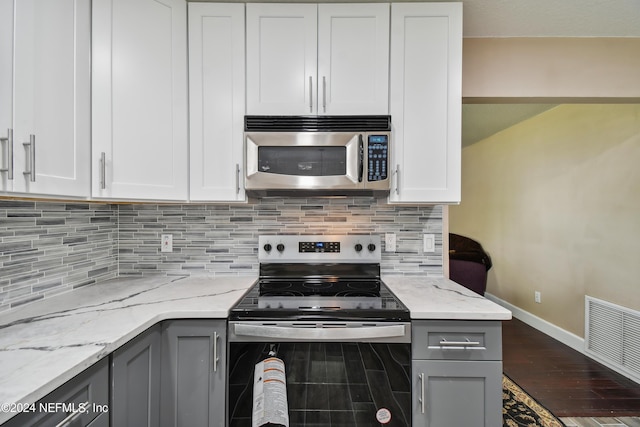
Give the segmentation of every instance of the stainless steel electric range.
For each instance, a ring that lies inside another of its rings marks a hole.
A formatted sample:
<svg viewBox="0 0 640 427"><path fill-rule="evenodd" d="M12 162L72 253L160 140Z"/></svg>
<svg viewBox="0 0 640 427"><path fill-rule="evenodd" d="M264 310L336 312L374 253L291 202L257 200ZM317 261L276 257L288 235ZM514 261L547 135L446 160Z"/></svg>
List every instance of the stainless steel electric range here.
<svg viewBox="0 0 640 427"><path fill-rule="evenodd" d="M409 426L411 418L410 351L411 332L409 311L380 278L381 246L379 236L359 235L300 236L276 235L259 237L259 280L230 311L228 329L229 353L229 426L251 425L251 398L254 364L274 353L285 362L289 406L290 426L323 425L376 426L383 418L388 426Z"/></svg>

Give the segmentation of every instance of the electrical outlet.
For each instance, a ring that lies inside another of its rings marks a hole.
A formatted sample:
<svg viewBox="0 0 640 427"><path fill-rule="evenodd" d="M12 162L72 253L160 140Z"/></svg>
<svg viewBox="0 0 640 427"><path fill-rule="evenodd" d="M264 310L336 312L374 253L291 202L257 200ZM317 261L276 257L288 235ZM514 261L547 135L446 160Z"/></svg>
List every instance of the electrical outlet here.
<svg viewBox="0 0 640 427"><path fill-rule="evenodd" d="M541 303L541 292L539 291L535 291L534 294L535 303Z"/></svg>
<svg viewBox="0 0 640 427"><path fill-rule="evenodd" d="M395 252L396 250L396 237L395 233L386 233L385 236L385 251L388 252Z"/></svg>
<svg viewBox="0 0 640 427"><path fill-rule="evenodd" d="M435 235L433 234L424 234L423 237L423 251L426 253L431 253L435 252Z"/></svg>
<svg viewBox="0 0 640 427"><path fill-rule="evenodd" d="M170 234L164 234L162 235L161 236L161 252L173 252L173 242L172 235Z"/></svg>

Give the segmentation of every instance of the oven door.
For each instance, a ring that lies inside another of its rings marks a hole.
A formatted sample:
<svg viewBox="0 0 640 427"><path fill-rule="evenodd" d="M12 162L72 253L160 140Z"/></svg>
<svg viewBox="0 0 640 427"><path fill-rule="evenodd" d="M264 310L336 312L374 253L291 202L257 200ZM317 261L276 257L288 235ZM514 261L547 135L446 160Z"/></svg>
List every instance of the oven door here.
<svg viewBox="0 0 640 427"><path fill-rule="evenodd" d="M229 427L251 425L253 394L254 366L272 354L284 361L290 427L301 427L314 425L375 426L382 425L378 420L390 421L384 425L390 427L409 427L411 423L411 370L410 323L358 322L353 324L336 322L238 322L230 321L229 326L229 354L228 401Z"/></svg>
<svg viewBox="0 0 640 427"><path fill-rule="evenodd" d="M245 132L246 152L246 178L245 185L247 190L319 190L342 189L353 190L364 189L364 134L352 132Z"/></svg>

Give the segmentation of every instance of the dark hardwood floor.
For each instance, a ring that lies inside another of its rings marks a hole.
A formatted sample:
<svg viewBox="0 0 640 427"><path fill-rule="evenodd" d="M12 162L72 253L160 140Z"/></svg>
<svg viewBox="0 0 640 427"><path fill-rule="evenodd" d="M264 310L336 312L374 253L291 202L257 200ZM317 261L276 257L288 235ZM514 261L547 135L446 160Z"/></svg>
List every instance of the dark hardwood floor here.
<svg viewBox="0 0 640 427"><path fill-rule="evenodd" d="M640 416L640 385L598 363L519 320L515 319L503 322L503 372L558 417L587 417Z"/></svg>

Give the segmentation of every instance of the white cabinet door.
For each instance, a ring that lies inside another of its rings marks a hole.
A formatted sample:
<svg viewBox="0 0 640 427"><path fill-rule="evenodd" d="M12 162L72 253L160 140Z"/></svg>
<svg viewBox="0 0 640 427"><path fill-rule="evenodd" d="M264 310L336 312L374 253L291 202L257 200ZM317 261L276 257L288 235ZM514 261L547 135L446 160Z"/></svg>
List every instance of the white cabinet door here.
<svg viewBox="0 0 640 427"><path fill-rule="evenodd" d="M394 135L392 152L394 176L390 197L390 202L445 203L459 203L461 190L461 73L462 51L462 3L399 3L392 5L390 79L390 111Z"/></svg>
<svg viewBox="0 0 640 427"><path fill-rule="evenodd" d="M21 0L14 3L13 90L13 163L14 169L13 192L85 197L89 196L90 156L90 0Z"/></svg>
<svg viewBox="0 0 640 427"><path fill-rule="evenodd" d="M388 114L389 8L389 4L247 4L247 115L287 115L332 114L337 115Z"/></svg>
<svg viewBox="0 0 640 427"><path fill-rule="evenodd" d="M12 111L13 99L12 79L13 75L13 0L0 0L0 192L9 191L13 188L13 180L10 176L10 171L13 165L11 153L13 148L12 141L9 135L12 133L13 125L13 115Z"/></svg>
<svg viewBox="0 0 640 427"><path fill-rule="evenodd" d="M371 115L388 113L389 69L389 3L377 4L319 4L318 12L318 113L330 115L363 114Z"/></svg>
<svg viewBox="0 0 640 427"><path fill-rule="evenodd" d="M186 2L182 0L94 0L92 12L92 78L92 195L96 197L166 200L185 200L187 196L188 171L187 110L187 39Z"/></svg>
<svg viewBox="0 0 640 427"><path fill-rule="evenodd" d="M301 115L316 114L317 108L317 4L255 4L247 4L247 115Z"/></svg>
<svg viewBox="0 0 640 427"><path fill-rule="evenodd" d="M243 127L245 108L245 69L244 4L198 3L189 3L189 71L190 137L190 200L207 201L232 201L245 200L243 181Z"/></svg>

